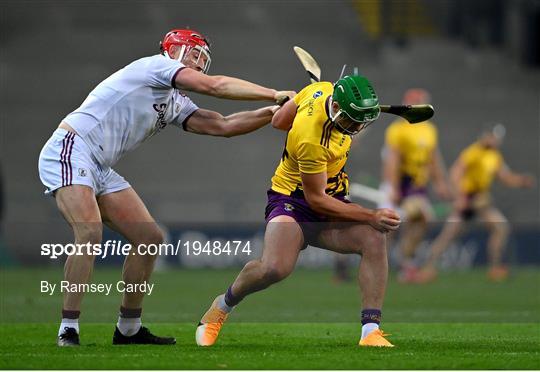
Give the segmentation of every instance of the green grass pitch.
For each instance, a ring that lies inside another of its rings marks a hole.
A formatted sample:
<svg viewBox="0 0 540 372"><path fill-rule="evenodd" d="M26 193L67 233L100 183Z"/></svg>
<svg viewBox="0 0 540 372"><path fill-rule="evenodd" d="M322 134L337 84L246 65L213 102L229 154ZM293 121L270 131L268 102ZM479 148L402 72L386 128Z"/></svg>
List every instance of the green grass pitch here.
<svg viewBox="0 0 540 372"><path fill-rule="evenodd" d="M383 328L396 347L391 349L358 348L357 344L360 331L358 316L360 306L356 283L334 284L328 270L299 270L284 282L250 297L236 309L225 326L217 344L210 348L198 348L193 341L196 323L216 294L224 290L236 274L237 270L185 270L158 272L154 275L155 292L145 300L144 321L156 334L171 335L177 337L177 345L167 347L151 346L111 346L111 340L120 297L116 292L108 296L93 294L85 298L81 320L81 347L68 349L55 347L61 296L40 294L39 280L61 281L62 269L44 270L1 270L0 321L0 369L336 369L540 369L540 272L533 268L516 271L508 282L495 284L486 281L484 271L446 273L435 283L424 286L403 286L390 279L383 316ZM113 282L119 280L120 269L96 269L93 282Z"/></svg>

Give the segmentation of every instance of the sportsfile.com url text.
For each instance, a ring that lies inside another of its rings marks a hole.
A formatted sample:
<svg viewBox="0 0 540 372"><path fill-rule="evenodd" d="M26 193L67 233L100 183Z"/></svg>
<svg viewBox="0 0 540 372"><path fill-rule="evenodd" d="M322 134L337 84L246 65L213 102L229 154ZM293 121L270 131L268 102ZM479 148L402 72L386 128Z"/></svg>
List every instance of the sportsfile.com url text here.
<svg viewBox="0 0 540 372"><path fill-rule="evenodd" d="M106 242L97 244L85 243L70 243L66 244L52 243L45 243L41 245L41 256L47 256L51 259L56 259L63 256L81 255L95 256L103 259L109 256L148 255L153 255L176 256L181 254L197 256L202 255L214 256L229 255L251 255L251 249L250 241L237 240L191 241L184 241L178 240L176 244L169 243L153 244L141 244L134 246L128 243L123 243L117 240L107 240Z"/></svg>

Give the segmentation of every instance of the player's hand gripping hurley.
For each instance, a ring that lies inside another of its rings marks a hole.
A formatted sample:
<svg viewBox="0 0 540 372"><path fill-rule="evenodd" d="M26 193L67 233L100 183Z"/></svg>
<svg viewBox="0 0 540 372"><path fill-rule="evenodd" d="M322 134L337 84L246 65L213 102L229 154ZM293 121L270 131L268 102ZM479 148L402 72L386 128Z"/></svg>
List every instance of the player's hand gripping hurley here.
<svg viewBox="0 0 540 372"><path fill-rule="evenodd" d="M433 116L434 110L432 106L428 104L423 104L419 105L380 105L381 112L399 116L405 119L412 124L419 123L427 120ZM320 82L321 70L318 64L312 56L306 51L300 47L294 46L294 51L308 74L310 79L311 83Z"/></svg>

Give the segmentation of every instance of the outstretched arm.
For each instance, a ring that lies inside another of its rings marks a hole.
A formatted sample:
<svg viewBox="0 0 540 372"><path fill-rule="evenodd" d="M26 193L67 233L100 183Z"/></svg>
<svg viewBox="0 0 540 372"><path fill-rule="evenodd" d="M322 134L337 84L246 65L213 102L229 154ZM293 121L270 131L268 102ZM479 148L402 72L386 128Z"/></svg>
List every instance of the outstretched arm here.
<svg viewBox="0 0 540 372"><path fill-rule="evenodd" d="M231 137L246 134L262 127L270 122L274 113L279 109L279 106L269 106L256 110L236 113L226 116L224 116L217 112L201 109L196 110L183 124L185 130L193 133L210 135L214 136Z"/></svg>
<svg viewBox="0 0 540 372"><path fill-rule="evenodd" d="M500 180L508 187L519 187L517 188L526 187L532 187L534 184L534 178L531 176L526 174L522 174L511 171L507 165L503 164L499 170L497 175Z"/></svg>
<svg viewBox="0 0 540 372"><path fill-rule="evenodd" d="M278 91L255 84L245 80L226 76L210 76L190 68L185 68L178 72L174 80L176 88L221 98L240 100L259 100L276 101L285 96L292 98L296 93L292 91Z"/></svg>

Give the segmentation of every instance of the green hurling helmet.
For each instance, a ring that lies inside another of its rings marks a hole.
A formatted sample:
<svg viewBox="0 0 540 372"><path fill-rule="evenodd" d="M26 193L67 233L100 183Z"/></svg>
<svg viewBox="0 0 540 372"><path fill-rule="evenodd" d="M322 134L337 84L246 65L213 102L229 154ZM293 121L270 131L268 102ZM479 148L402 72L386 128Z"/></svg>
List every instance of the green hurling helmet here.
<svg viewBox="0 0 540 372"><path fill-rule="evenodd" d="M346 134L355 134L366 127L372 122L377 119L380 113L380 109L377 96L371 84L365 77L357 75L346 76L336 82L334 88L332 99L339 104L340 110L332 119ZM345 124L349 121L349 125ZM359 127L358 123L362 124Z"/></svg>

